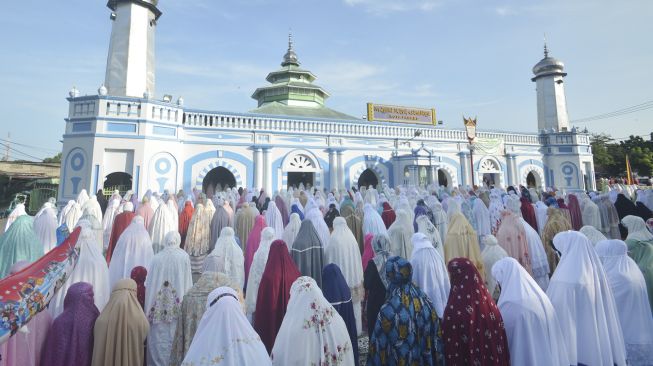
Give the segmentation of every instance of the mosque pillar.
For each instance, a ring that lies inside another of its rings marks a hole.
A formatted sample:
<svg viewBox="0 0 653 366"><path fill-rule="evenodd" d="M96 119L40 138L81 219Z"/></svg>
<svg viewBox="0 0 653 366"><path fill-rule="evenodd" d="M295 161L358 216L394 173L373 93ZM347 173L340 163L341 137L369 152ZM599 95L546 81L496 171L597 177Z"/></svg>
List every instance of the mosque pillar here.
<svg viewBox="0 0 653 366"><path fill-rule="evenodd" d="M460 158L461 174L459 181L460 185L464 186L468 184L469 164L467 159L467 155L469 155L465 152L460 152L459 155Z"/></svg>
<svg viewBox="0 0 653 366"><path fill-rule="evenodd" d="M253 173L254 181L252 182L253 188L257 189L257 190L261 188L263 184L263 171L261 151L261 147L253 147L253 160L254 164L253 169Z"/></svg>
<svg viewBox="0 0 653 366"><path fill-rule="evenodd" d="M332 149L328 149L329 157L329 190L333 191L338 189L338 176L339 166L337 163L338 157L337 159L336 152Z"/></svg>
<svg viewBox="0 0 653 366"><path fill-rule="evenodd" d="M265 189L265 191L271 198L273 193L272 190L272 181L269 157L270 155L270 148L262 148L262 156L263 154L262 161L263 159L262 165L262 169L263 173L262 178L262 184L261 188Z"/></svg>
<svg viewBox="0 0 653 366"><path fill-rule="evenodd" d="M336 167L337 165L337 182L339 182L338 186L339 185L342 184L341 188L345 189L346 187L346 183L344 180L344 167L342 163L342 157L343 153L340 149L337 152Z"/></svg>
<svg viewBox="0 0 653 366"><path fill-rule="evenodd" d="M513 185L513 186L518 184L518 174L516 170L516 159L515 155L511 154L506 155L507 161L507 186Z"/></svg>
<svg viewBox="0 0 653 366"><path fill-rule="evenodd" d="M415 187L419 186L419 170L417 165L411 165L410 167L409 165L410 176L410 180L411 184L415 186Z"/></svg>

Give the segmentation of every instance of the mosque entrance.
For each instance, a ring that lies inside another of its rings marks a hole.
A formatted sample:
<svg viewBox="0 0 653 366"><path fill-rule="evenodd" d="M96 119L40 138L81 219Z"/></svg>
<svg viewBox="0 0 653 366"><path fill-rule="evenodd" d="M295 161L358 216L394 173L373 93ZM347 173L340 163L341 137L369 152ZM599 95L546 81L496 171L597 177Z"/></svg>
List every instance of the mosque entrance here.
<svg viewBox="0 0 653 366"><path fill-rule="evenodd" d="M368 168L361 173L357 183L359 188L362 187L367 187L371 186L375 188L376 188L379 182L376 173L372 170Z"/></svg>
<svg viewBox="0 0 653 366"><path fill-rule="evenodd" d="M534 176L533 172L529 172L526 178L527 187L530 188L535 188L537 187L537 183L535 175Z"/></svg>
<svg viewBox="0 0 653 366"><path fill-rule="evenodd" d="M438 171L438 184L441 186L448 187L448 179L444 171L440 169Z"/></svg>
<svg viewBox="0 0 653 366"><path fill-rule="evenodd" d="M314 182L315 172L287 172L287 183L289 188L291 187L298 188L302 183L304 187L314 187Z"/></svg>
<svg viewBox="0 0 653 366"><path fill-rule="evenodd" d="M127 191L132 189L132 177L130 174L123 172L115 172L107 175L105 178L103 185L103 192L106 197L111 197L114 191L118 190L123 197Z"/></svg>
<svg viewBox="0 0 653 366"><path fill-rule="evenodd" d="M215 192L220 192L225 190L228 188L232 188L236 187L236 180L234 175L231 171L224 167L220 166L209 171L204 178L202 184L202 190L207 196L211 198Z"/></svg>
<svg viewBox="0 0 653 366"><path fill-rule="evenodd" d="M483 183L484 186L490 188L497 186L499 183L499 174L497 173L483 173L482 179Z"/></svg>

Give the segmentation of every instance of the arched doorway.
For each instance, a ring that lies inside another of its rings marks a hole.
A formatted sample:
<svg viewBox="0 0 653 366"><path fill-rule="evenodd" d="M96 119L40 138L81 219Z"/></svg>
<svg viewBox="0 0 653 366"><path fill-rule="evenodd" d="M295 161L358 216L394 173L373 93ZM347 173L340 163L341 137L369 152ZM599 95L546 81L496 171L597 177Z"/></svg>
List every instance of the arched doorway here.
<svg viewBox="0 0 653 366"><path fill-rule="evenodd" d="M123 172L115 172L107 175L105 178L103 185L103 192L106 197L110 197L115 190L119 191L122 197L127 191L132 189L132 177L130 174Z"/></svg>
<svg viewBox="0 0 653 366"><path fill-rule="evenodd" d="M305 188L312 187L319 185L319 181L318 177L319 167L316 161L312 157L307 154L296 154L294 155L290 155L285 161L282 168L286 175L287 179L287 187L292 187L297 188L301 186Z"/></svg>
<svg viewBox="0 0 653 366"><path fill-rule="evenodd" d="M375 189L379 182L376 173L371 169L368 168L363 171L358 179L358 187L369 187L371 184Z"/></svg>
<svg viewBox="0 0 653 366"><path fill-rule="evenodd" d="M526 179L527 187L530 188L536 188L537 186L537 180L533 172L532 171L528 173Z"/></svg>
<svg viewBox="0 0 653 366"><path fill-rule="evenodd" d="M438 172L438 184L441 186L448 187L449 184L448 179L446 174L443 170L439 169Z"/></svg>
<svg viewBox="0 0 653 366"><path fill-rule="evenodd" d="M234 175L231 171L226 168L222 166L217 166L219 167L214 168L207 173L202 182L202 191L210 198L212 198L215 192L219 192L223 191L228 188L236 187L236 179Z"/></svg>

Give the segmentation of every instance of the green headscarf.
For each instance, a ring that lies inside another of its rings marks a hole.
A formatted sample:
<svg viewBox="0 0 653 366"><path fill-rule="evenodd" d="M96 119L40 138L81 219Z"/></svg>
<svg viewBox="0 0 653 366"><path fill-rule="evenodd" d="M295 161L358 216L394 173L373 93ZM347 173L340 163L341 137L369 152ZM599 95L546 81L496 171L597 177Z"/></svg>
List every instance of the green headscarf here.
<svg viewBox="0 0 653 366"><path fill-rule="evenodd" d="M28 215L23 215L16 219L5 233L0 238L0 278L4 278L9 272L11 266L18 261L27 261L32 262L44 255L44 249L42 244L36 235L33 226L33 217Z"/></svg>

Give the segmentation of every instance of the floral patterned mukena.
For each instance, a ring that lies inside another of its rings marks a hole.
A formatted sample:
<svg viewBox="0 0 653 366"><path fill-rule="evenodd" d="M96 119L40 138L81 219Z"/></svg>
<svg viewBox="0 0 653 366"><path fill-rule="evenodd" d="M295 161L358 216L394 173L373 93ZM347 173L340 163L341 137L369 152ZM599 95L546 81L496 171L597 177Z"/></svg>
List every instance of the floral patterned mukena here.
<svg viewBox="0 0 653 366"><path fill-rule="evenodd" d="M319 306L314 300L310 305L313 312L313 314L310 319L304 319L304 329L315 328L316 332L324 332L325 326L329 325L334 314L335 310L332 306L324 307Z"/></svg>
<svg viewBox="0 0 653 366"><path fill-rule="evenodd" d="M181 312L181 301L177 295L176 290L171 285L169 281L165 281L162 288L159 291L150 310L148 318L149 322L155 324L164 322L169 323L176 320L179 316Z"/></svg>

